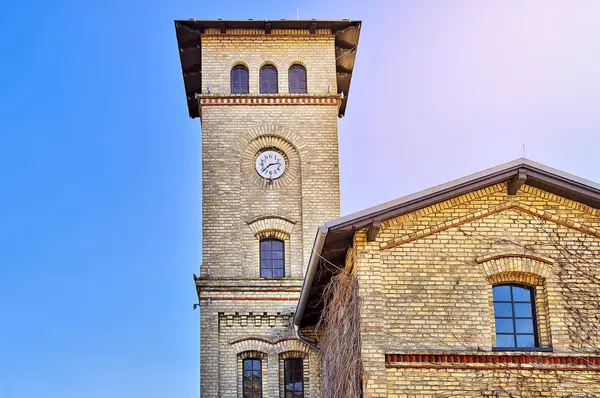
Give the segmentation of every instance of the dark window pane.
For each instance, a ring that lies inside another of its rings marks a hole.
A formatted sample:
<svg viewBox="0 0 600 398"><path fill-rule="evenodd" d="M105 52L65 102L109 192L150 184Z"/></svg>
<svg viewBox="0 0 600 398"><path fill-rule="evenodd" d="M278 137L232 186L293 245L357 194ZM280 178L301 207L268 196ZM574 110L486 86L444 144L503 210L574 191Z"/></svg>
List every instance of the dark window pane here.
<svg viewBox="0 0 600 398"><path fill-rule="evenodd" d="M528 348L536 347L535 346L535 342L534 335L532 334L530 335L517 335L517 347Z"/></svg>
<svg viewBox="0 0 600 398"><path fill-rule="evenodd" d="M303 367L303 359L288 359L284 361L284 388L286 397L303 397L303 375L302 371Z"/></svg>
<svg viewBox="0 0 600 398"><path fill-rule="evenodd" d="M306 71L303 66L297 65L293 65L289 70L288 78L289 82L289 93L307 93L306 76Z"/></svg>
<svg viewBox="0 0 600 398"><path fill-rule="evenodd" d="M516 333L534 333L534 328L533 319L516 319L515 321L516 329Z"/></svg>
<svg viewBox="0 0 600 398"><path fill-rule="evenodd" d="M265 66L260 70L260 74L259 78L260 82L260 94L275 94L278 92L277 75L277 70L272 66Z"/></svg>
<svg viewBox="0 0 600 398"><path fill-rule="evenodd" d="M494 313L495 317L511 317L513 316L512 309L512 304L510 303L495 303L494 306Z"/></svg>
<svg viewBox="0 0 600 398"><path fill-rule="evenodd" d="M260 277L273 278L271 277L279 278L284 277L285 273L284 258L285 258L284 249L284 242L277 239L263 239L260 243Z"/></svg>
<svg viewBox="0 0 600 398"><path fill-rule="evenodd" d="M231 78L231 94L247 94L249 87L248 74L248 70L243 66L237 66L232 69L230 80Z"/></svg>
<svg viewBox="0 0 600 398"><path fill-rule="evenodd" d="M514 333L514 331L513 318L496 318L495 322L496 330L497 333Z"/></svg>
<svg viewBox="0 0 600 398"><path fill-rule="evenodd" d="M496 346L499 347L506 348L515 347L515 339L513 334L497 334L496 339Z"/></svg>
<svg viewBox="0 0 600 398"><path fill-rule="evenodd" d="M531 301L531 290L526 288L515 286L513 288L513 300L518 302Z"/></svg>
<svg viewBox="0 0 600 398"><path fill-rule="evenodd" d="M534 289L525 286L513 285L505 285L493 287L494 307L494 312L496 328L496 347L503 348L531 348L536 346L535 324L534 311Z"/></svg>
<svg viewBox="0 0 600 398"><path fill-rule="evenodd" d="M510 288L510 286L506 285L500 285L502 286L497 286L493 287L493 300L496 301L511 301Z"/></svg>
<svg viewBox="0 0 600 398"><path fill-rule="evenodd" d="M514 306L515 316L518 317L531 317L533 316L532 309L532 305L530 304L516 304L515 302Z"/></svg>

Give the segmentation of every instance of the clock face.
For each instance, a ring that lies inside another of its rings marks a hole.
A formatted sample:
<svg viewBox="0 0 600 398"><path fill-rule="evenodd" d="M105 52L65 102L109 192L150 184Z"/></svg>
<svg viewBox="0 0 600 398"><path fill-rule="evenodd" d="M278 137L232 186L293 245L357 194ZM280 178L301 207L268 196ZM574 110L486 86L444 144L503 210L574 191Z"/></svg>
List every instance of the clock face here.
<svg viewBox="0 0 600 398"><path fill-rule="evenodd" d="M278 178L282 176L285 171L286 167L286 162L284 156L280 152L273 150L265 150L260 152L256 159L256 170L258 174L262 177L266 179L273 180Z"/></svg>

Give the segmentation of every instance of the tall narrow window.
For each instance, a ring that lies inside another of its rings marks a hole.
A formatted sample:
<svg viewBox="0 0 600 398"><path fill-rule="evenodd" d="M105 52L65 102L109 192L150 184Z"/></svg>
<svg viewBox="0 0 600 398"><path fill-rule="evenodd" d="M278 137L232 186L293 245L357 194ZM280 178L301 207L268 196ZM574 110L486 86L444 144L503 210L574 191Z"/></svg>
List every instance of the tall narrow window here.
<svg viewBox="0 0 600 398"><path fill-rule="evenodd" d="M289 82L289 93L307 93L306 74L306 70L303 66L299 65L292 65L289 70L288 78Z"/></svg>
<svg viewBox="0 0 600 398"><path fill-rule="evenodd" d="M231 74L231 94L249 94L249 75L248 70L245 66L241 65L237 65L232 69Z"/></svg>
<svg viewBox="0 0 600 398"><path fill-rule="evenodd" d="M538 347L538 340L535 316L534 288L526 286L513 284L499 285L493 287L493 293L494 311L496 334L496 348L500 349L504 348L513 349L525 348L526 349Z"/></svg>
<svg viewBox="0 0 600 398"><path fill-rule="evenodd" d="M274 66L268 65L261 68L259 77L260 83L260 94L278 94L278 77L277 70Z"/></svg>
<svg viewBox="0 0 600 398"><path fill-rule="evenodd" d="M284 362L284 386L285 398L304 397L304 390L303 367L303 360L298 358L299 359L286 359Z"/></svg>
<svg viewBox="0 0 600 398"><path fill-rule="evenodd" d="M267 278L280 278L284 277L284 242L278 239L262 239L260 242L260 276Z"/></svg>
<svg viewBox="0 0 600 398"><path fill-rule="evenodd" d="M250 359L243 359L243 398L262 398L262 368L261 359L252 358Z"/></svg>

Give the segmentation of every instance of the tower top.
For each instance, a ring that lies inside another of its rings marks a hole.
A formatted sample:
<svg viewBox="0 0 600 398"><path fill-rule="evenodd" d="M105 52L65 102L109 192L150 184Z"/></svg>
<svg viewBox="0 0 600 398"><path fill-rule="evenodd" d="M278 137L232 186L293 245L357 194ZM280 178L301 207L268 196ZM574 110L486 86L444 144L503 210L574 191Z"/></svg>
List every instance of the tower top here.
<svg viewBox="0 0 600 398"><path fill-rule="evenodd" d="M189 114L193 118L200 116L197 98L202 92L202 39L204 35L240 36L240 32L246 30L250 34L261 34L275 36L305 35L307 36L325 34L334 35L337 89L337 93L342 96L339 112L340 118L344 115L348 97L361 26L361 21L340 20L336 21L308 20L223 20L203 20L190 19L175 21L175 26Z"/></svg>

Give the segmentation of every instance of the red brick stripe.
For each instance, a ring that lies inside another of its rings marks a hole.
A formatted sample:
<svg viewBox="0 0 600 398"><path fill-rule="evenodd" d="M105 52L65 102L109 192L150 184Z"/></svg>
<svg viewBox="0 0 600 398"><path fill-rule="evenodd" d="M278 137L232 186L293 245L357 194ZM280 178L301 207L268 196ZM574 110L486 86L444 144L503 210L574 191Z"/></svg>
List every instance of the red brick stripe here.
<svg viewBox="0 0 600 398"><path fill-rule="evenodd" d="M600 371L600 357L566 356L544 356L516 354L484 355L444 354L439 355L417 354L386 354L386 367L391 368L417 368L440 369L450 368L455 369L498 369L498 366L488 366L468 365L471 364L530 364L551 365L553 370ZM587 368L573 367L574 366L588 366Z"/></svg>

